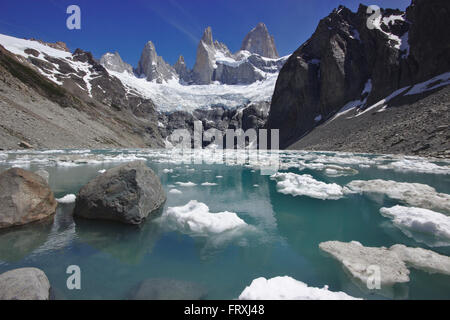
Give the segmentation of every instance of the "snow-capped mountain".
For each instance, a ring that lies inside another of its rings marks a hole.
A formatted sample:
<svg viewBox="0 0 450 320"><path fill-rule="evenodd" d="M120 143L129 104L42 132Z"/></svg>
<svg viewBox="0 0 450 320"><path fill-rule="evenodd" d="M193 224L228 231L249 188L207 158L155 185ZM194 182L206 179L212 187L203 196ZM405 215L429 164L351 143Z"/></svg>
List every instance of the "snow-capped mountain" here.
<svg viewBox="0 0 450 320"><path fill-rule="evenodd" d="M107 53L102 57L101 62L111 75L119 79L127 89L153 101L161 112L185 111L191 112L197 109L216 107L235 108L242 107L250 103L268 102L271 98L279 71L289 56L279 58L275 46L273 38L269 34L265 25L261 23L244 38L242 49L232 54L225 44L213 39L211 27L206 28L197 48L197 55L195 64L192 70L188 69L182 55L174 66L170 66L162 57L157 55L154 44L150 41L145 45L139 62L134 74L123 70L122 61L116 58L112 59L113 54ZM119 64L114 66L114 60Z"/></svg>

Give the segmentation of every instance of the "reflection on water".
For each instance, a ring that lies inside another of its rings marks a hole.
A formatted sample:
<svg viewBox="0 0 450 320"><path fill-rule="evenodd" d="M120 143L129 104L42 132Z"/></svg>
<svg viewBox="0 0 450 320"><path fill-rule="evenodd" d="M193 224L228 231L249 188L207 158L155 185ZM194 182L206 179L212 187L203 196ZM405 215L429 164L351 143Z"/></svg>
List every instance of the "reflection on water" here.
<svg viewBox="0 0 450 320"><path fill-rule="evenodd" d="M390 246L399 242L409 246L431 249L415 235L407 236L379 213L380 207L398 204L384 197L373 198L359 195L351 195L339 200L323 200L285 195L277 192L275 182L255 168L240 165L176 163L162 152L143 151L91 152L90 159L103 156L131 155L147 159L147 163L159 176L167 194L167 200L160 212L139 226L130 226L111 222L76 219L72 218L73 204L59 205L55 216L50 220L21 227L0 231L0 272L24 266L33 266L43 269L51 281L54 298L60 299L81 299L180 298L235 299L254 278L287 275L317 288L328 284L331 291L343 291L356 297L373 298L450 299L450 277L411 270L411 282L384 292L369 292L349 277L338 263L318 249L319 242L334 240L347 241L358 240L366 246ZM218 235L190 233L167 224L161 217L167 208L186 205L191 199L207 204L210 212L233 211L249 225L248 229ZM102 170L119 165L113 162L78 163L72 166L62 166L50 161L51 154L29 156L28 160L38 157L39 161L26 164L28 170L46 169L50 174L50 185L58 198L70 193L76 194L80 188ZM316 180L343 185L353 180L380 179L424 183L432 186L440 192L450 193L449 175L426 174L377 169L375 165L360 168L357 164L345 164L359 171L357 175L331 177L318 170L290 168L291 172L312 175ZM81 290L68 290L66 268L74 264L80 266L82 274ZM297 162L315 158L307 153L291 153L282 161ZM8 154L7 161L0 162L0 171L11 167L19 155ZM434 251L450 256L450 247L434 247ZM195 186L183 187L175 183L192 181ZM167 193L174 185L182 194ZM201 186L204 181L218 185Z"/></svg>

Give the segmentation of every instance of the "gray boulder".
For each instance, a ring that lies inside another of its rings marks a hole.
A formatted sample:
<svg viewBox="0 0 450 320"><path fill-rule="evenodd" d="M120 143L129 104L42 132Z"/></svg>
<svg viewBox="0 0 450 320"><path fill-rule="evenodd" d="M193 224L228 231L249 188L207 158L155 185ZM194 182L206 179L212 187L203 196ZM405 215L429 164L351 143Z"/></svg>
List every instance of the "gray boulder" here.
<svg viewBox="0 0 450 320"><path fill-rule="evenodd" d="M54 195L46 181L40 176L34 173L18 168L12 168L0 174L0 229L8 227L21 225L46 218L54 214L56 210L57 204Z"/></svg>
<svg viewBox="0 0 450 320"><path fill-rule="evenodd" d="M35 268L21 268L8 271L0 275L0 300L49 300L50 292L50 284L48 278L42 270Z"/></svg>
<svg viewBox="0 0 450 320"><path fill-rule="evenodd" d="M159 179L151 169L146 166L144 161L135 161L109 170L92 180L80 190L77 196L74 212L74 216L90 219L100 219L117 221L129 224L140 224L151 213L159 209L164 202L166 198L165 194Z"/></svg>

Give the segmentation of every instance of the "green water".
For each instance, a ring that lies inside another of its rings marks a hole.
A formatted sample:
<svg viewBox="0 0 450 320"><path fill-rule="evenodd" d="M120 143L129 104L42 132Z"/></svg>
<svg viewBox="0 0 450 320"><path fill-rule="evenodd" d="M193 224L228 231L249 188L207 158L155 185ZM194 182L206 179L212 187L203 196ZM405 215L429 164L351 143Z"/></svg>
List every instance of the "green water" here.
<svg viewBox="0 0 450 320"><path fill-rule="evenodd" d="M57 299L127 299L133 287L145 279L168 278L193 282L203 285L208 291L207 299L235 299L252 280L259 277L269 278L286 275L316 287L327 285L331 291L343 291L353 296L371 299L450 299L450 277L411 270L411 281L396 288L393 296L380 295L377 291L367 292L353 282L336 261L322 253L318 246L320 242L331 240L349 241L356 240L367 246L389 246L399 243L414 247L422 247L450 256L450 246L431 248L407 236L378 212L381 207L396 205L395 201L384 198L376 201L363 195L351 195L339 200L320 200L302 196L285 195L277 192L276 182L256 168L241 165L168 163L157 153L129 150L125 154L137 154L146 158L148 164L160 177L166 192L177 182L192 181L198 185L191 187L174 186L183 194L168 194L163 211L170 207L184 205L194 199L206 204L212 212L233 211L248 224L255 227L253 231L235 236L196 236L169 229L156 217L137 227L98 221L72 220L73 204L59 205L53 221L34 224L0 232L0 273L10 269L28 266L38 267L46 272ZM32 171L42 168L50 173L50 184L57 198L72 193L76 194L80 187L99 174L99 170L114 167L119 163L82 164L71 167L62 167L46 161L50 154L30 155L20 165ZM443 175L381 170L374 166L363 168L356 165L345 165L355 167L360 173L352 176L328 177L322 171L290 169L286 171L302 174L311 174L316 180L343 185L353 180L381 179L429 184L439 192L450 193L449 175ZM81 290L68 290L66 268L70 265L78 265L81 269ZM23 159L24 154L9 154L0 164L0 171L11 167L16 159ZM94 151L90 155L119 154L125 151ZM217 186L200 186L204 182L215 182ZM173 169L173 173L164 173L162 169ZM295 153L289 153L289 159L295 159Z"/></svg>

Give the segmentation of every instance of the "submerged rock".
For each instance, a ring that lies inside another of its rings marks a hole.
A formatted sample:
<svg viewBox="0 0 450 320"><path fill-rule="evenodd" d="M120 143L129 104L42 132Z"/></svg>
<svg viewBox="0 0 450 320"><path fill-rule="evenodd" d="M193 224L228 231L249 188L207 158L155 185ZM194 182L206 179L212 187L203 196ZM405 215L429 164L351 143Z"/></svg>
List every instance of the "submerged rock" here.
<svg viewBox="0 0 450 320"><path fill-rule="evenodd" d="M74 215L82 218L112 220L130 224L140 224L151 213L159 209L164 202L166 198L165 194L159 179L151 169L146 166L144 161L135 161L109 170L93 179L79 191L76 200Z"/></svg>
<svg viewBox="0 0 450 320"><path fill-rule="evenodd" d="M131 294L129 299L136 300L200 300L206 298L207 291L204 287L196 283L173 279L165 279L147 279L138 284Z"/></svg>
<svg viewBox="0 0 450 320"><path fill-rule="evenodd" d="M22 225L28 223L46 218L54 214L56 210L57 203L51 190L47 182L40 176L34 173L18 168L12 168L0 174L0 228Z"/></svg>
<svg viewBox="0 0 450 320"><path fill-rule="evenodd" d="M0 275L0 300L49 300L50 292L50 284L48 278L42 270L35 268L22 268L11 270Z"/></svg>

